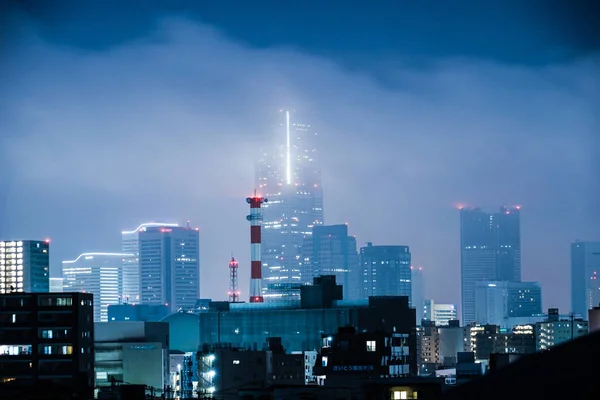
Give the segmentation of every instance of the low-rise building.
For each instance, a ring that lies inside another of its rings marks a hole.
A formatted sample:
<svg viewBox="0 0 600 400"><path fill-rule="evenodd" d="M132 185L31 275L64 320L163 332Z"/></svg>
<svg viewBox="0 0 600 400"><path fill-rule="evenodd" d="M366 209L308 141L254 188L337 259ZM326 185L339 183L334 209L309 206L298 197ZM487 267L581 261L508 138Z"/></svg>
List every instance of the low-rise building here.
<svg viewBox="0 0 600 400"><path fill-rule="evenodd" d="M7 386L0 384L0 398L10 398L3 390L8 389L14 398L25 397L18 394L19 387L31 389L52 383L57 398L65 394L87 398L93 396L94 378L93 371L94 347L93 298L91 294L81 293L30 293L19 292L0 295L0 383L11 383Z"/></svg>
<svg viewBox="0 0 600 400"><path fill-rule="evenodd" d="M141 384L152 388L156 391L164 391L169 381L169 324L158 322L106 322L95 324L95 360L96 386L100 388L110 386L115 382L125 382L131 384Z"/></svg>

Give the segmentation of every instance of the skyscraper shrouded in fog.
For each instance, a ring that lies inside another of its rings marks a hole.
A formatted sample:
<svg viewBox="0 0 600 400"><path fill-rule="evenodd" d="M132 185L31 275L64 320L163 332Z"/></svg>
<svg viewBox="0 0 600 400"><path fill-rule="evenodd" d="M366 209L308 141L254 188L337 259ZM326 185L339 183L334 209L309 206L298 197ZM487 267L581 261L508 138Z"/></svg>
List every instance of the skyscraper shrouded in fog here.
<svg viewBox="0 0 600 400"><path fill-rule="evenodd" d="M424 284L423 271L422 267L411 267L411 303L412 307L416 309L416 322L419 327L424 316L423 312L425 298L424 295Z"/></svg>
<svg viewBox="0 0 600 400"><path fill-rule="evenodd" d="M138 303L154 305L167 304L172 311L192 309L199 297L199 230L188 226L182 227L177 224L157 223L143 223L134 230L122 232L122 252L134 255L133 260L126 259L123 264L123 302Z"/></svg>
<svg viewBox="0 0 600 400"><path fill-rule="evenodd" d="M600 302L600 242L592 242L578 241L571 244L571 308L573 313L578 315L583 318L587 318L588 310L599 306Z"/></svg>
<svg viewBox="0 0 600 400"><path fill-rule="evenodd" d="M264 302L275 301L299 296L299 287L302 283L301 269L302 265L302 248L304 237L312 235L312 227L323 224L323 193L321 185L321 174L316 146L317 134L310 125L299 119L294 111L281 111L274 144L263 151L256 165L255 176L258 194L269 199L263 206L262 243L262 270Z"/></svg>
<svg viewBox="0 0 600 400"><path fill-rule="evenodd" d="M66 292L78 292L91 293L94 297L94 322L106 322L108 319L108 306L120 304L122 293L122 276L123 266L129 264L135 256L133 254L119 253L100 253L83 253L73 260L62 261L62 271L64 290Z"/></svg>
<svg viewBox="0 0 600 400"><path fill-rule="evenodd" d="M337 283L343 285L343 299L360 299L359 286L359 279L362 275L359 270L356 237L348 235L348 227L345 223L338 225L321 225L313 227L312 235L304 238L301 275L303 284L312 284L314 277L324 275L335 275Z"/></svg>
<svg viewBox="0 0 600 400"><path fill-rule="evenodd" d="M462 321L464 325L475 321L475 289L478 281L498 281L521 282L521 249L520 226L520 207L510 208L502 207L498 213L487 213L478 208L460 208L461 275Z"/></svg>
<svg viewBox="0 0 600 400"><path fill-rule="evenodd" d="M11 240L7 241L0 241L0 294L15 292L49 292L49 240L40 241L30 240Z"/></svg>
<svg viewBox="0 0 600 400"><path fill-rule="evenodd" d="M411 254L408 246L388 245L374 245L368 242L366 247L360 249L359 261L362 274L361 291L361 298L367 299L370 296L408 296L410 302L412 299L412 285Z"/></svg>

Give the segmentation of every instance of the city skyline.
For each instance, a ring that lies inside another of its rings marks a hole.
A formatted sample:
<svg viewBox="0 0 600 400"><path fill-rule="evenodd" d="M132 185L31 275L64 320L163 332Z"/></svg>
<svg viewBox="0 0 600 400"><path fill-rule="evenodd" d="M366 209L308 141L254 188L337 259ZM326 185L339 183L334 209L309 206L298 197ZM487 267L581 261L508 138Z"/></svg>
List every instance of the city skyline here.
<svg viewBox="0 0 600 400"><path fill-rule="evenodd" d="M0 238L52 238L51 273L56 277L62 260L72 259L84 251L120 251L120 229L131 228L144 221L192 221L200 227L203 297L224 298L228 283L227 263L233 250L240 265L240 289L247 287L250 266L245 198L253 192L253 162L262 144L269 140L279 108L297 109L318 130L327 224L349 223L360 247L365 243L410 245L414 265L425 267L426 297L441 303L460 304L460 259L457 213L451 204L465 202L490 210L504 204L522 204L522 281L540 281L544 290L544 305L570 309L569 289L570 245L575 239L598 241L597 223L600 219L595 107L598 103L596 49L582 49L574 38L557 46L550 25L538 20L511 26L514 42L509 43L492 28L480 34L486 44L469 44L462 26L469 13L436 26L450 43L433 46L426 39L431 19L430 10L400 12L393 26L403 28L402 20L420 32L406 31L395 36L375 33L350 18L360 29L351 33L365 39L343 51L351 55L341 60L321 22L312 33L325 40L309 41L306 30L296 26L266 43L250 37L240 41L240 25L214 17L203 21L161 11L151 16L130 12L121 27L108 22L102 32L89 28L115 14L95 10L74 21L58 14L20 14L21 26L6 37L5 60L0 67L2 117L0 149L7 174L3 178ZM504 17L527 15L504 10Z"/></svg>

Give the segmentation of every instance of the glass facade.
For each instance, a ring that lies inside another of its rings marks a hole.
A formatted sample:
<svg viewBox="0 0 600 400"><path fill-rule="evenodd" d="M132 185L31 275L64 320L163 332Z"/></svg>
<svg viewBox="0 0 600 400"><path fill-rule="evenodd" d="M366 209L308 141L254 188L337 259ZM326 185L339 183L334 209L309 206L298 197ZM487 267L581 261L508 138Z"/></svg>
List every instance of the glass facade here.
<svg viewBox="0 0 600 400"><path fill-rule="evenodd" d="M348 226L344 225L314 226L312 236L305 237L302 252L302 284L311 284L315 276L330 275L336 276L336 283L343 285L343 299L353 299L360 298L359 289L359 277L360 277L355 237L348 235Z"/></svg>
<svg viewBox="0 0 600 400"><path fill-rule="evenodd" d="M134 258L133 254L113 253L83 253L74 260L62 261L62 269L64 290L70 292L84 292L93 294L96 301L94 304L94 322L106 322L108 319L108 306L120 304L122 292L122 268L126 260Z"/></svg>
<svg viewBox="0 0 600 400"><path fill-rule="evenodd" d="M360 248L360 266L362 274L361 297L366 299L370 296L407 296L412 300L412 284L411 255L408 246L375 246L368 242L368 246Z"/></svg>
<svg viewBox="0 0 600 400"><path fill-rule="evenodd" d="M475 294L475 321L479 324L491 324L505 327L510 318L530 317L542 313L542 292L540 284L536 282L485 281L476 283Z"/></svg>
<svg viewBox="0 0 600 400"><path fill-rule="evenodd" d="M520 207L510 209L502 207L499 212L493 213L484 212L478 208L470 209L463 208L460 213L461 231L461 284L462 314L463 326L475 321L475 288L478 281L507 281L520 282L521 276Z"/></svg>
<svg viewBox="0 0 600 400"><path fill-rule="evenodd" d="M571 244L571 308L572 312L583 318L587 318L588 310L598 306L600 303L600 281L597 279L600 274L600 242L576 242Z"/></svg>
<svg viewBox="0 0 600 400"><path fill-rule="evenodd" d="M200 322L200 343L209 345L217 343L226 344L236 347L261 350L267 346L267 337L280 337L287 352L317 350L322 346L322 334L334 334L339 327L354 326L360 332L368 332L383 331L409 334L414 340L415 318L415 310L409 307L408 297L398 296L370 297L367 301L340 301L327 308L303 308L287 306L275 306L268 303L232 304L224 303L225 308L212 310L198 315Z"/></svg>
<svg viewBox="0 0 600 400"><path fill-rule="evenodd" d="M193 309L199 296L199 230L188 227L180 227L176 224L145 223L139 226L136 230L123 232L122 250L134 254L135 261L124 261L123 266L123 291L124 301L130 301L153 305L166 304L173 311Z"/></svg>
<svg viewBox="0 0 600 400"><path fill-rule="evenodd" d="M323 194L321 186L321 172L318 165L318 156L315 144L316 134L310 126L297 121L295 112L281 111L281 122L276 129L276 145L263 152L256 165L255 175L257 191L269 201L263 205L262 246L261 250L263 286L263 295L266 301L278 301L284 298L297 298L298 290L291 288L292 296L283 289L287 285L296 285L301 283L302 248L304 237L311 235L313 226L323 224Z"/></svg>
<svg viewBox="0 0 600 400"><path fill-rule="evenodd" d="M18 241L0 241L0 294L15 292L27 292L31 293L42 292L44 293L49 292L49 241L42 241L20 240Z"/></svg>

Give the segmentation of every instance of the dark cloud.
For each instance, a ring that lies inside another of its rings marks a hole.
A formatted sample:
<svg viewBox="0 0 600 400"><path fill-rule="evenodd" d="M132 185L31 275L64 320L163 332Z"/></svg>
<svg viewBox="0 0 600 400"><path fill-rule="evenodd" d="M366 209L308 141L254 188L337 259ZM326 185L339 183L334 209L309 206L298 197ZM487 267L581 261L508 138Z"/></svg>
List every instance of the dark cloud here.
<svg viewBox="0 0 600 400"><path fill-rule="evenodd" d="M592 149L598 144L597 107L599 103L598 56L542 67L512 66L463 58L440 59L422 70L396 56L378 67L394 85L386 86L367 72L353 72L325 58L287 49L260 49L239 44L207 26L179 18L158 19L153 35L95 53L51 43L37 34L21 35L20 45L7 48L9 62L1 66L0 157L5 163L1 236L53 237L53 274L62 261L85 251L112 251L118 249L121 230L149 220L190 220L201 228L202 296L224 298L227 286L227 263L232 250L243 266L249 263L245 197L253 188L253 161L261 144L274 138L273 124L279 108L292 105L308 115L320 134L323 161L326 223L348 222L359 243L410 244L416 263L425 267L427 294L439 301L459 302L458 203L471 203L494 209L503 204L523 205L523 278L543 282L546 304L568 309L568 243L575 239L597 239L599 178ZM249 268L241 268L242 288L248 287Z"/></svg>

